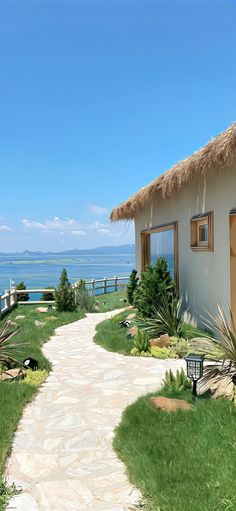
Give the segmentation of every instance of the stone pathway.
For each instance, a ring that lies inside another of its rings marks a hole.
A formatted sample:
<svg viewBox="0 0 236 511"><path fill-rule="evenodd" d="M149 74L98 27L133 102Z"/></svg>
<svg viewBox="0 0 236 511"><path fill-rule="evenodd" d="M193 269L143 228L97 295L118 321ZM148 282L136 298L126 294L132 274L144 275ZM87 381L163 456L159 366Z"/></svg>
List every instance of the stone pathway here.
<svg viewBox="0 0 236 511"><path fill-rule="evenodd" d="M97 324L115 314L114 311L106 313L88 314L86 318L57 329L56 333L44 347L44 353L53 362L53 370L32 403L26 408L18 429L15 435L12 453L7 466L8 482L14 482L22 488L23 492L12 500L8 509L22 511L126 511L132 507L140 496L127 480L124 466L117 458L112 449L113 428L119 423L123 409L141 395L155 390L160 386L165 370L171 367L175 370L182 365L182 361L159 361L152 359L125 356L108 352L92 342Z"/></svg>

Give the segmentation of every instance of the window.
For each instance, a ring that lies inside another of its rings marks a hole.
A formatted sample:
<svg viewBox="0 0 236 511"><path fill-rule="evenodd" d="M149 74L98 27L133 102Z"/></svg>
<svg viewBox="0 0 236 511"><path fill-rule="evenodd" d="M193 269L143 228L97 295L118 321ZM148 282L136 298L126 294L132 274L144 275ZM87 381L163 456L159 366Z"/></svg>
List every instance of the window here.
<svg viewBox="0 0 236 511"><path fill-rule="evenodd" d="M147 264L155 265L156 261L159 257L165 257L167 261L168 268L173 277L177 284L178 280L178 226L177 222L153 228L142 232L141 236L142 238L142 269L144 270Z"/></svg>
<svg viewBox="0 0 236 511"><path fill-rule="evenodd" d="M201 251L213 251L213 212L207 213L203 215L194 217L190 221L190 226L191 248L192 250Z"/></svg>

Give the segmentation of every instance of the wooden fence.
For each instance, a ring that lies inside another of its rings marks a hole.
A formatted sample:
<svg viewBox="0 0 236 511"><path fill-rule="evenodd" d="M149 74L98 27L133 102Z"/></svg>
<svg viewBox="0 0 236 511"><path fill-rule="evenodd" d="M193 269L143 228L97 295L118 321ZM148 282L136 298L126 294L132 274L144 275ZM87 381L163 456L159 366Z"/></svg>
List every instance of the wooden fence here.
<svg viewBox="0 0 236 511"><path fill-rule="evenodd" d="M25 305L54 304L54 300L50 301L35 300L21 301L18 300L18 296L24 294L32 294L55 293L55 289L50 289L46 288L40 289L33 289L17 290L15 287L11 290L6 290L2 296L0 293L0 316L10 310L17 305ZM99 294L106 294L113 291L117 291L126 287L129 277L116 277L110 278L99 279L97 280L93 279L89 281L85 281L86 288L95 296ZM72 285L75 289L78 285L77 283Z"/></svg>

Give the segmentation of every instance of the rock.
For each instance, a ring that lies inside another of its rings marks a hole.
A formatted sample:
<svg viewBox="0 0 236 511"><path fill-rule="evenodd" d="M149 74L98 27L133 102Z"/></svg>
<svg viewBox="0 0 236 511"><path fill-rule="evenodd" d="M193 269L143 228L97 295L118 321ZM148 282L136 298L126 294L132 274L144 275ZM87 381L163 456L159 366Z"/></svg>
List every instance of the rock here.
<svg viewBox="0 0 236 511"><path fill-rule="evenodd" d="M126 319L129 320L133 320L136 316L136 314L134 313L132 313L128 315Z"/></svg>
<svg viewBox="0 0 236 511"><path fill-rule="evenodd" d="M136 326L131 327L128 331L128 335L132 336L132 337L138 334L138 327Z"/></svg>
<svg viewBox="0 0 236 511"><path fill-rule="evenodd" d="M168 334L164 334L157 338L155 338L150 340L150 346L156 346L162 348L166 347L170 347L171 343L170 338Z"/></svg>
<svg viewBox="0 0 236 511"><path fill-rule="evenodd" d="M20 380L24 378L26 374L26 372L24 369L18 368L16 369L12 369L4 371L1 375L0 373L0 381L5 381Z"/></svg>
<svg viewBox="0 0 236 511"><path fill-rule="evenodd" d="M47 313L48 311L48 307L39 307L35 309L37 310L35 311L42 313Z"/></svg>
<svg viewBox="0 0 236 511"><path fill-rule="evenodd" d="M46 322L44 322L36 320L35 322L35 326L40 327L38 328L43 328L46 324Z"/></svg>
<svg viewBox="0 0 236 511"><path fill-rule="evenodd" d="M25 315L17 315L15 319L17 320L21 320L25 318Z"/></svg>
<svg viewBox="0 0 236 511"><path fill-rule="evenodd" d="M150 398L150 402L153 407L159 409L169 412L173 412L179 409L186 411L190 410L193 406L188 402L184 400L165 398L167 397L158 396L160 397L154 397Z"/></svg>

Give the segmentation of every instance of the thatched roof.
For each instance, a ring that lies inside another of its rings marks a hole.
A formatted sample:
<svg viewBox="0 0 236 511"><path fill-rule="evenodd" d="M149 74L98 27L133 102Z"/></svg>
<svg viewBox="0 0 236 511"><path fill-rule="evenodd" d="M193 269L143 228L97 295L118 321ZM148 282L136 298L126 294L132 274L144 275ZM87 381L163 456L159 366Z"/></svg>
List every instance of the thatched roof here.
<svg viewBox="0 0 236 511"><path fill-rule="evenodd" d="M234 156L236 156L236 122L225 131L221 133L196 152L187 158L179 162L158 177L148 185L141 189L127 200L112 211L110 218L112 222L123 220L127 220L134 219L137 211L140 211L147 203L151 201L154 195L158 192L165 198L170 198L179 190L183 188L195 175L199 174L208 169L213 168L223 168L231 166Z"/></svg>

